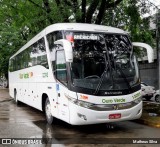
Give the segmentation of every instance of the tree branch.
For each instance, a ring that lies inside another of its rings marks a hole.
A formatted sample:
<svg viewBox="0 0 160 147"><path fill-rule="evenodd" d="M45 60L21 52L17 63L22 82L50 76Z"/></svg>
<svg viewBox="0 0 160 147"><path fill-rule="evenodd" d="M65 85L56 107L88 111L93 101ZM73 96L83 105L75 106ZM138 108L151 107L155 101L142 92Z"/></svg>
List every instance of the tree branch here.
<svg viewBox="0 0 160 147"><path fill-rule="evenodd" d="M82 0L82 8L81 10L82 14L81 21L83 24L85 22L86 14L86 0Z"/></svg>
<svg viewBox="0 0 160 147"><path fill-rule="evenodd" d="M94 13L99 3L99 0L93 0L88 9L86 16L86 21L87 23L91 23L91 20Z"/></svg>
<svg viewBox="0 0 160 147"><path fill-rule="evenodd" d="M115 7L122 1L124 0L117 0L113 2L110 1L112 0L109 0L105 1L107 0L102 0L99 10L99 12L97 16L96 21L96 22L94 23L99 24L101 23L105 13L106 9L110 8Z"/></svg>
<svg viewBox="0 0 160 147"><path fill-rule="evenodd" d="M106 9L109 8L115 7L122 1L124 0L117 0L114 2L110 3L111 0L109 1L107 1L106 5Z"/></svg>
<svg viewBox="0 0 160 147"><path fill-rule="evenodd" d="M26 40L27 42L27 39L22 30L20 33L22 36L23 40Z"/></svg>
<svg viewBox="0 0 160 147"><path fill-rule="evenodd" d="M96 22L94 23L99 24L102 22L103 17L105 13L106 8L105 10L106 4L106 0L102 0L99 10L99 12L97 16L96 21Z"/></svg>
<svg viewBox="0 0 160 147"><path fill-rule="evenodd" d="M47 0L43 0L44 6L46 10L46 13L49 14L50 14L51 10L49 3L49 1ZM48 14L47 18L52 25L53 21L52 19Z"/></svg>
<svg viewBox="0 0 160 147"><path fill-rule="evenodd" d="M65 1L63 2L69 6L73 6L71 2L67 0L63 0Z"/></svg>
<svg viewBox="0 0 160 147"><path fill-rule="evenodd" d="M31 0L27 0L37 7L44 10L45 9Z"/></svg>
<svg viewBox="0 0 160 147"><path fill-rule="evenodd" d="M64 3L59 0L55 0L55 1L57 5L57 6L61 12L62 18L63 16L63 21L65 22L69 22L69 19L67 18L69 18L64 9L64 6L61 5Z"/></svg>
<svg viewBox="0 0 160 147"><path fill-rule="evenodd" d="M55 0L55 1L58 7L60 4L60 0Z"/></svg>
<svg viewBox="0 0 160 147"><path fill-rule="evenodd" d="M76 22L81 22L81 18L79 16L78 12L80 12L78 6L78 1L77 0L73 0L73 11L75 15Z"/></svg>

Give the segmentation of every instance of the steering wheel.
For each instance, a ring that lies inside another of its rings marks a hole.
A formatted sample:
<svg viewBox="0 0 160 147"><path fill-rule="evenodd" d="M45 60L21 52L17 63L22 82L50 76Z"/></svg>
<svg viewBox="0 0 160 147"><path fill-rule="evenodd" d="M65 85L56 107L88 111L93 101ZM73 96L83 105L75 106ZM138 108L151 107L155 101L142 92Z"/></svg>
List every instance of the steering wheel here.
<svg viewBox="0 0 160 147"><path fill-rule="evenodd" d="M100 78L100 77L96 75L93 75L85 77L85 79L96 78Z"/></svg>

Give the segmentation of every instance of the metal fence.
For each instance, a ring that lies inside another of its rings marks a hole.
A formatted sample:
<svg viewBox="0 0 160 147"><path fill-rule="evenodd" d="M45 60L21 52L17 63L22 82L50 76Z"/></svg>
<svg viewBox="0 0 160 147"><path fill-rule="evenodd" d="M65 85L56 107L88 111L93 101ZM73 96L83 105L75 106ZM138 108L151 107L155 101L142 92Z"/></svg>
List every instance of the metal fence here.
<svg viewBox="0 0 160 147"><path fill-rule="evenodd" d="M157 90L159 87L159 73L158 62L156 61L153 63L139 63L139 67L140 71L141 81L146 83L150 85L155 87Z"/></svg>

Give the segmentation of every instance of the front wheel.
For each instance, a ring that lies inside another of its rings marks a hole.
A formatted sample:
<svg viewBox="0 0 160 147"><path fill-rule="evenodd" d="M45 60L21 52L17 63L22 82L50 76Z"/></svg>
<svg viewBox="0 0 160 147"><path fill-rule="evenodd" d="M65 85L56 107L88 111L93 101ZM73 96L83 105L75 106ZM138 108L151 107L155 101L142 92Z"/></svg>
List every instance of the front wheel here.
<svg viewBox="0 0 160 147"><path fill-rule="evenodd" d="M160 102L160 95L156 95L155 97L155 101L158 102Z"/></svg>
<svg viewBox="0 0 160 147"><path fill-rule="evenodd" d="M49 98L47 98L45 104L45 111L46 119L48 123L48 124L52 124L53 122L53 117L51 113L51 106L49 100Z"/></svg>

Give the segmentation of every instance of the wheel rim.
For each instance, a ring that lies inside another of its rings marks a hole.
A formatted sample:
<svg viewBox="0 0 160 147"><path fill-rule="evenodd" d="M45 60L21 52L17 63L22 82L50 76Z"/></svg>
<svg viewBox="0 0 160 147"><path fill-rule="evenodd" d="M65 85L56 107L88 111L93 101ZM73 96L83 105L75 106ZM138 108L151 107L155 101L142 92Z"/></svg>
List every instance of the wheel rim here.
<svg viewBox="0 0 160 147"><path fill-rule="evenodd" d="M46 106L46 113L47 119L50 119L52 117L51 112L51 106L49 102L48 102Z"/></svg>

